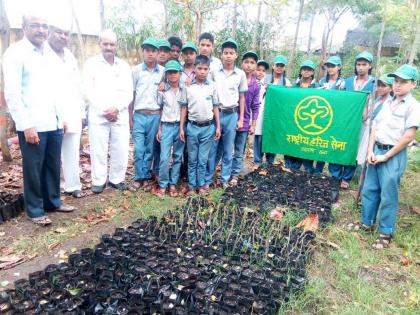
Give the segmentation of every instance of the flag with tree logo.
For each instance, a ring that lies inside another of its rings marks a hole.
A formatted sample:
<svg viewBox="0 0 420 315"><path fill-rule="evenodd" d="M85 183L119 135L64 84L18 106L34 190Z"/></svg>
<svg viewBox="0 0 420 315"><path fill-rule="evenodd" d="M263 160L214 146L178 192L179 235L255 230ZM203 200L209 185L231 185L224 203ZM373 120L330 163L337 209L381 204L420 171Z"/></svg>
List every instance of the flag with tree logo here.
<svg viewBox="0 0 420 315"><path fill-rule="evenodd" d="M363 112L368 94L363 92L356 92L303 88L286 88L279 86L270 85L267 90L265 105L263 125L263 151L266 152L283 154L306 159L329 162L344 165L355 165Z"/></svg>

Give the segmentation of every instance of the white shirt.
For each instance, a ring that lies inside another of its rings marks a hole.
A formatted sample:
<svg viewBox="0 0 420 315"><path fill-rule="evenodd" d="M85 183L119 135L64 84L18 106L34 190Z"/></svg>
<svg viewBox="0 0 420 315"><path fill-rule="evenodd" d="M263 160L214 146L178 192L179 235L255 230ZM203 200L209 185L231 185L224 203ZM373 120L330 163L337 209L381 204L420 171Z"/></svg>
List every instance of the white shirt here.
<svg viewBox="0 0 420 315"><path fill-rule="evenodd" d="M180 86L175 93L171 88L169 84L165 84L165 92L158 92L158 104L162 110L161 121L164 122L180 122L181 105L183 101L185 101L186 95L185 97L186 90L184 86Z"/></svg>
<svg viewBox="0 0 420 315"><path fill-rule="evenodd" d="M211 55L210 58L210 72L216 71L222 67L222 63L220 59Z"/></svg>
<svg viewBox="0 0 420 315"><path fill-rule="evenodd" d="M198 84L194 80L190 86L186 88L186 100L182 102L182 106L188 106L188 119L192 121L201 122L212 120L214 115L213 110L214 107L219 105L219 101L216 86L213 81L206 80L202 85Z"/></svg>
<svg viewBox="0 0 420 315"><path fill-rule="evenodd" d="M246 77L244 71L236 67L235 66L231 73L228 74L227 75L222 65L218 70L212 73L212 78L216 84L218 94L221 108L233 108L239 106L239 94L248 91L248 85Z"/></svg>
<svg viewBox="0 0 420 315"><path fill-rule="evenodd" d="M34 128L39 132L51 131L59 129L63 127L60 109L59 97L57 93L57 82L55 65L53 52L48 44L44 44L42 49L35 47L25 36L24 38L8 48L3 57L3 69L5 85L5 98L12 117L16 124L17 131L23 131L29 128Z"/></svg>
<svg viewBox="0 0 420 315"><path fill-rule="evenodd" d="M64 54L63 58L55 53L55 58L57 65L57 80L62 80L59 82L60 104L62 108L63 120L67 125L67 132L72 133L81 132L82 119L85 118L85 104L82 93L81 78L77 61L69 49L64 48Z"/></svg>
<svg viewBox="0 0 420 315"><path fill-rule="evenodd" d="M157 102L158 86L161 81L164 74L164 68L157 64L153 70L149 71L145 63L141 63L135 67L132 74L133 80L133 84L135 96L134 110L159 110L160 108Z"/></svg>
<svg viewBox="0 0 420 315"><path fill-rule="evenodd" d="M131 70L128 64L118 57L114 57L114 63L111 65L105 60L102 54L90 58L86 61L84 66L83 81L84 89L86 97L89 103L89 122L99 124L109 122L104 116L103 112L111 107L116 107L119 111L117 124L128 124L128 106L132 99L132 90L133 92Z"/></svg>
<svg viewBox="0 0 420 315"><path fill-rule="evenodd" d="M260 94L259 95L260 101L259 114L256 122L255 135L262 135L263 122L264 114L265 99L266 85L261 84Z"/></svg>
<svg viewBox="0 0 420 315"><path fill-rule="evenodd" d="M398 143L406 130L413 127L418 128L420 121L420 104L410 93L401 100L397 102L395 98L391 98L384 102L383 107L374 120L373 124L376 130L375 135L375 141L385 145L394 145Z"/></svg>

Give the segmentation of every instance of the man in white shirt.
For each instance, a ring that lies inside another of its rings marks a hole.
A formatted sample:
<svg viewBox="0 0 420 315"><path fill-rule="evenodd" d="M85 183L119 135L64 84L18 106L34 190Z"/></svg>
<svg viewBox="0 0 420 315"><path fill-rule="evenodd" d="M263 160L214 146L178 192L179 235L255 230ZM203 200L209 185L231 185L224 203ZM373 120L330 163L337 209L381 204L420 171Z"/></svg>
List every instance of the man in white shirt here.
<svg viewBox="0 0 420 315"><path fill-rule="evenodd" d="M65 185L64 186L64 192L76 198L82 197L81 191L82 187L80 180L79 167L79 154L80 140L82 128L82 119L85 118L85 109L84 102L81 91L80 76L77 61L73 55L67 47L69 38L69 27L61 21L54 21L50 26L48 42L50 46L56 54L57 70L57 77L60 81L58 85L60 93L60 100L62 108L63 118L66 125L66 132L63 138L61 158Z"/></svg>
<svg viewBox="0 0 420 315"><path fill-rule="evenodd" d="M87 99L89 103L89 112L88 117L89 127L90 154L92 166L92 192L101 193L106 186L108 169L108 150L110 157L109 186L119 190L126 190L125 177L128 162L129 140L129 133L128 106L132 98L132 80L130 67L127 63L116 56L117 46L117 38L114 32L110 30L105 30L100 35L99 45L102 53L89 59L84 64L84 86Z"/></svg>
<svg viewBox="0 0 420 315"><path fill-rule="evenodd" d="M63 133L63 125L56 85L54 53L45 42L48 34L48 25L46 19L33 15L26 15L23 19L23 26L24 38L8 48L4 55L3 62L3 70L5 82L5 97L12 116L16 124L22 156L24 187L24 194L26 211L33 223L44 226L51 224L51 220L45 215L45 211L71 212L74 208L61 203L60 196L60 158Z"/></svg>

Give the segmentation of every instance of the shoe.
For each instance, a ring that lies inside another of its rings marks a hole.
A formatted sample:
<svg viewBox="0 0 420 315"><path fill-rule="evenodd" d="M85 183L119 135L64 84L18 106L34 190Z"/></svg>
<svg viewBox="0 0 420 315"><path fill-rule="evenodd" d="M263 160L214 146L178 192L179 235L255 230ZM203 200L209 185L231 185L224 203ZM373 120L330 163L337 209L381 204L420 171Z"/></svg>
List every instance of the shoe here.
<svg viewBox="0 0 420 315"><path fill-rule="evenodd" d="M81 191L80 190L77 190L73 191L71 195L75 198L82 198L83 196Z"/></svg>
<svg viewBox="0 0 420 315"><path fill-rule="evenodd" d="M60 207L53 210L56 212L73 212L76 208L73 206L66 204L62 203Z"/></svg>
<svg viewBox="0 0 420 315"><path fill-rule="evenodd" d="M119 190L123 191L128 189L128 187L126 183L125 182L121 182L117 184L115 184L111 182L110 183L109 181L108 186L113 188Z"/></svg>
<svg viewBox="0 0 420 315"><path fill-rule="evenodd" d="M102 193L105 188L106 184L104 184L102 185L97 186L93 185L92 184L91 191L96 194Z"/></svg>
<svg viewBox="0 0 420 315"><path fill-rule="evenodd" d="M75 190L71 192L66 192L65 190L64 194L70 196L71 196L75 198L79 198L83 197L83 196L80 190Z"/></svg>
<svg viewBox="0 0 420 315"><path fill-rule="evenodd" d="M29 219L35 224L41 226L46 226L51 224L53 222L46 216L40 216L42 217L33 218Z"/></svg>

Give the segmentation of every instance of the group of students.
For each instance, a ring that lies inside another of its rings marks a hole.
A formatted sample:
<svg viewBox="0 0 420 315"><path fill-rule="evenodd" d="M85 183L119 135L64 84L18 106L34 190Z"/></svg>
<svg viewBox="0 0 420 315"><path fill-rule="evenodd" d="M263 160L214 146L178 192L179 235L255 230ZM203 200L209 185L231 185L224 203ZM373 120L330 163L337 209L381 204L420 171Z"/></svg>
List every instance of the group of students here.
<svg viewBox="0 0 420 315"><path fill-rule="evenodd" d="M187 164L188 194L205 193L212 185L225 187L237 184L244 161L244 154L248 136L253 135L253 152L255 165L274 162L275 154L262 151L262 130L266 89L270 84L288 87L332 89L372 92L376 80L371 76L373 55L365 51L355 57L355 75L345 80L341 75L341 59L337 56L331 56L324 65L328 73L317 83L315 78L316 63L306 59L300 66L298 78L292 83L286 76L287 58L280 55L273 58L271 74L269 63L259 59L255 52L249 51L241 56L240 69L236 65L239 45L231 38L221 44L221 61L213 55L214 38L209 32L199 35L198 48L194 42L183 43L178 37L170 37L168 41L149 38L142 43L143 62L131 69L127 63L116 56L118 39L113 31L105 30L100 35L99 44L101 53L87 60L83 68L83 89L78 83L78 67L75 59L67 48L69 31L57 21L51 25L43 18L28 15L23 18L24 38L8 48L4 55L3 68L5 83L5 98L17 128L23 163L24 195L27 214L36 225L52 224L45 211L71 212L75 208L62 203L60 197L60 155L64 171L65 191L77 198L82 197L79 173L79 148L85 99L88 104L88 118L92 182L92 192L101 193L107 185L120 190L129 188L125 182L128 159L130 131L134 146L134 179L131 189L153 189L153 175L157 180L158 187L153 190L155 194L177 196L182 163ZM368 163L362 198L362 230L373 231L378 216L380 234L374 245L378 249L388 247L395 227L398 204L398 186L407 162L406 148L414 138L419 125L420 105L411 94L418 79L417 68L405 64L394 72L377 78L375 98L365 109L358 156L353 167L329 163L330 175L340 180L343 188L347 187L355 172L357 164ZM285 156L285 165L295 171L301 168L310 173L322 173L325 163ZM220 177L215 178L216 166L221 163Z"/></svg>
<svg viewBox="0 0 420 315"><path fill-rule="evenodd" d="M355 65L355 75L345 80L341 75L342 62L339 56L331 56L325 64L327 73L318 83L315 79L316 64L310 60L306 60L301 64L298 77L293 83L288 79L285 71L288 61L286 57L281 55L276 56L273 61L271 74L269 74L270 64L264 60L260 60L255 52L249 51L241 56L241 69L235 66L238 48L237 43L231 38L221 44L221 61L212 54L214 46L214 37L208 33L204 33L199 36L198 47L192 41L182 45L180 38L172 37L167 41L145 40L142 46L144 54L145 63L149 62L149 67L162 65L163 76L158 72L151 72L149 76L162 81L157 87L152 81L148 86L140 85L143 89L157 92L156 103L156 110L162 109L161 118L156 117L154 123L146 128L152 134L157 133L156 141L151 135L147 144L143 137L141 143L136 143L136 131L133 132L135 146L149 148L149 157L146 168L152 170L149 177L145 174L136 173L134 187L138 188L143 187L149 189L151 184L150 178L155 174L158 181L159 190L154 191L159 195L164 195L167 189L171 197L178 194L176 187L179 179L181 164L184 157L188 156L189 193L196 191L203 193L213 184L226 187L237 183L244 159L244 154L248 136L254 134L253 151L255 167L259 166L264 160L269 164L274 163L275 154L262 151L262 130L265 92L268 84L290 87L309 88L334 89L371 92L374 86L374 79L371 75L373 58L372 54L365 51L356 56ZM323 173L324 162L318 162L285 155L285 166L296 171L302 167L309 173ZM346 166L330 163L328 168L331 175L340 180L342 188L348 188L357 166ZM201 116L195 115L198 105L196 93L204 93L200 97L212 102L203 103L199 106L206 109L206 115ZM376 110L389 95L389 90L387 95L381 95L375 102ZM390 87L393 83L385 76L379 82L378 86L384 85ZM215 168L220 162L221 166L220 177L214 182ZM154 61L147 58L149 51L156 51L156 56ZM170 48L177 46L180 55L171 55ZM203 77L198 77L198 70L207 67L207 72L203 73ZM367 144L365 140L360 146L367 149ZM168 165L172 157L172 169ZM379 87L378 94L383 90Z"/></svg>
<svg viewBox="0 0 420 315"><path fill-rule="evenodd" d="M199 47L204 44L211 48L204 55L191 41L180 48L184 62L183 67L178 59L168 61L164 67L164 86L157 87L157 103L162 113L156 132L161 149L158 180L159 188L154 192L162 197L168 188L171 196L179 194L176 189L185 143L188 159L188 195L196 192L205 193L211 184L223 186L236 185L244 160L244 154L248 136L254 135L253 144L254 164L258 166L265 160L269 165L274 162L275 154L262 151L262 129L266 87L270 84L299 88L332 89L372 93L376 84L374 99L368 103L361 118L362 126L357 161L351 166L330 163L328 167L331 176L340 180L341 188L347 188L358 167L367 162L368 166L362 197L362 230L373 231L379 213L379 237L372 246L377 249L388 248L394 231L398 206L398 186L406 164L406 148L413 140L420 121L420 105L411 94L411 90L416 87L418 72L414 66L403 65L393 73L375 78L371 75L373 55L365 50L356 56L354 66L355 75L344 80L341 75L342 62L339 56L332 56L325 62L326 74L318 83L315 79L316 63L306 59L300 66L298 78L292 83L286 76L287 57L280 55L275 57L272 63L272 71L269 75L270 63L260 60L255 52L249 51L241 56L241 70L234 65L238 56L238 45L232 38L221 43L221 62L211 54L215 39L210 33L204 33L199 38ZM325 163L285 155L285 166L296 171L303 167L308 173L322 173ZM221 163L220 177L213 182L217 163ZM145 41L142 46L145 52L150 42ZM172 169L168 165L172 152Z"/></svg>

